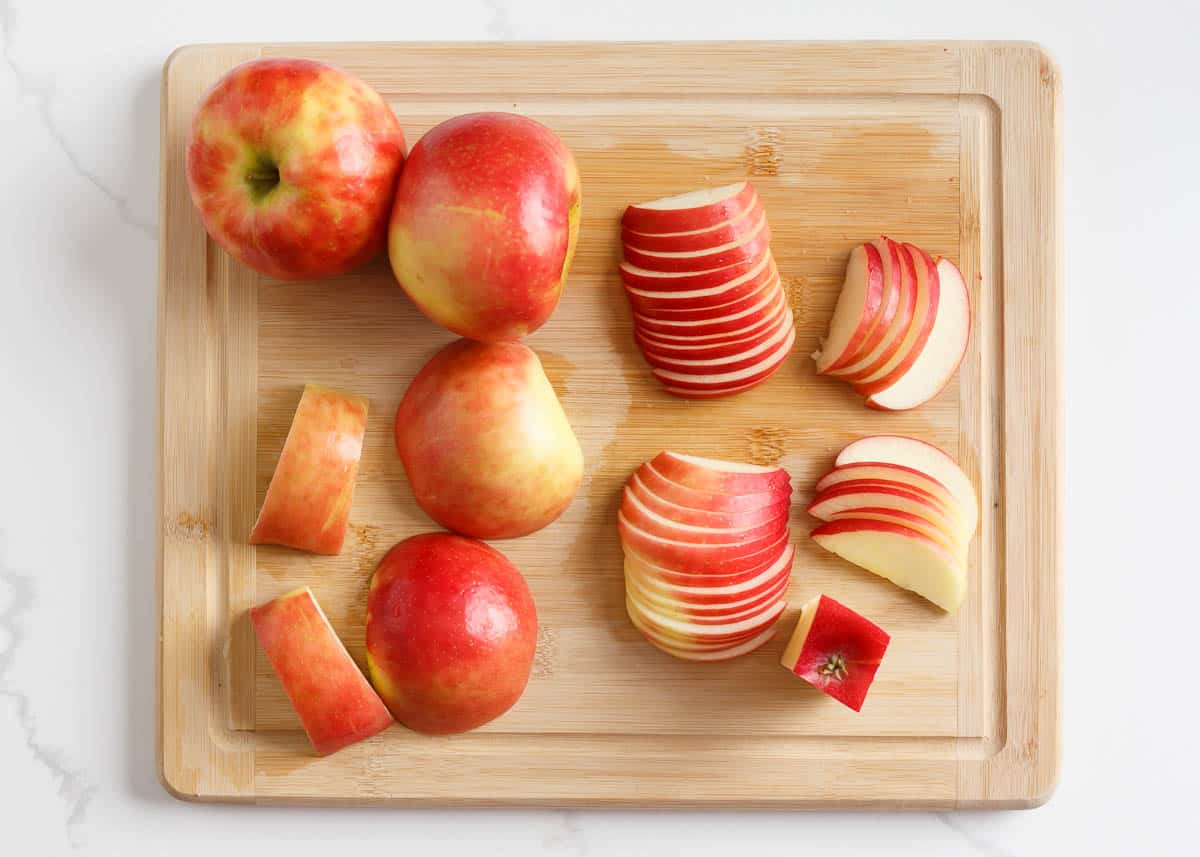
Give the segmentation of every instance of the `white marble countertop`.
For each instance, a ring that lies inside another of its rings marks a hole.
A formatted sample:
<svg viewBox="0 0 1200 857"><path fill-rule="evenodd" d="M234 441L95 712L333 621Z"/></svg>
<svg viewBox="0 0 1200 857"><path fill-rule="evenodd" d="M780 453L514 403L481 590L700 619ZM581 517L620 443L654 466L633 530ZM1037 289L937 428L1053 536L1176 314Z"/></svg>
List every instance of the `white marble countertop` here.
<svg viewBox="0 0 1200 857"><path fill-rule="evenodd" d="M1195 549L1200 411L1194 378L1200 314L1198 113L1200 7L1196 3L1020 0L977 10L955 2L812 3L765 0L750 5L630 2L593 3L441 0L431 4L346 0L321 5L213 0L183 4L131 0L85 2L0 1L0 297L0 779L0 854L346 854L365 849L394 854L580 855L741 854L1015 855L1185 853L1200 836L1200 747L1194 610L1200 601L1200 563ZM154 772L155 334L159 79L162 61L174 47L188 42L496 38L536 39L823 38L983 38L1040 40L1059 58L1064 78L1069 351L1065 760L1060 788L1048 806L1023 814L849 814L275 809L184 804L165 795Z"/></svg>

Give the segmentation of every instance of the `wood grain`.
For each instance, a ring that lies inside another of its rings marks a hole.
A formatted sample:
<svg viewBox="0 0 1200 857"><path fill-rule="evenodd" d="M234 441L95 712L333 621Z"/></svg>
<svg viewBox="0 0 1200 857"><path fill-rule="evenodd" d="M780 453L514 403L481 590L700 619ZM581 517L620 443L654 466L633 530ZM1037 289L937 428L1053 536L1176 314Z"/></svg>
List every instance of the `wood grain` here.
<svg viewBox="0 0 1200 857"><path fill-rule="evenodd" d="M177 51L164 69L160 325L161 491L159 738L163 782L177 797L267 802L955 807L1034 805L1050 794L1058 764L1061 460L1058 78L1052 63L1033 45L963 43L198 46ZM333 61L363 76L387 97L411 141L445 117L477 109L516 110L550 125L577 154L585 188L582 236L564 300L550 322L532 338L584 448L587 470L581 494L560 521L536 535L497 544L530 579L543 629L530 689L510 713L472 735L430 740L397 727L333 757L316 759L245 621L248 605L308 584L361 664L366 585L380 556L400 538L435 527L415 505L393 447L390 424L408 379L449 336L415 312L381 259L358 273L318 283L284 284L249 273L208 242L188 200L181 161L189 118L204 89L234 64L259 55L295 54ZM869 615L893 635L893 644L862 714L855 716L790 677L776 663L796 610L787 612L778 638L757 654L725 664L683 664L644 644L624 616L620 556L614 524L619 489L634 467L663 447L786 466L796 484L794 605L824 591ZM664 395L637 354L616 272L618 216L627 202L752 177L772 219L773 246L798 323L796 354L769 384L731 399L692 403ZM971 554L971 587L963 610L954 618L813 546L803 509L814 483L846 441L879 432L914 434L954 452L979 488L983 513ZM971 347L958 380L916 412L869 412L846 385L816 377L808 356L827 325L851 246L882 231L959 260L976 310ZM345 552L329 558L245 543L304 382L354 390L372 402Z"/></svg>

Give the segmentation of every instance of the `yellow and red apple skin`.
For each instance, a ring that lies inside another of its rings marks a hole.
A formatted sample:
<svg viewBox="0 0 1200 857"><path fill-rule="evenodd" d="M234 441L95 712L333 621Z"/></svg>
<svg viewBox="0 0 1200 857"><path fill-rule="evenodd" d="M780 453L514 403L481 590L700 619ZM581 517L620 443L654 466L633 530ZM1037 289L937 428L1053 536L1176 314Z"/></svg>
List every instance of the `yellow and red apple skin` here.
<svg viewBox="0 0 1200 857"><path fill-rule="evenodd" d="M376 734L391 725L393 718L378 695L374 692L325 619L310 590L305 586L251 609L251 621L257 637L291 701L316 752L324 756Z"/></svg>
<svg viewBox="0 0 1200 857"><path fill-rule="evenodd" d="M392 195L404 157L405 139L395 116L379 94L353 75L331 66L303 59L274 58L251 61L232 70L207 94L194 116L186 156L186 171L192 199L210 236L233 257L263 274L284 280L309 279L344 273L374 258L384 246ZM277 170L278 183L270 186L271 169Z"/></svg>
<svg viewBox="0 0 1200 857"><path fill-rule="evenodd" d="M554 521L572 501L582 480L584 455L536 354L520 343L484 343L459 339L439 351L413 379L396 412L395 442L415 498L428 515L445 528L477 538L498 539L518 537L534 532Z"/></svg>
<svg viewBox="0 0 1200 857"><path fill-rule="evenodd" d="M250 544L276 544L320 554L339 554L343 545L365 433L368 404L366 399L321 386L306 385L258 517L249 538Z"/></svg>
<svg viewBox="0 0 1200 857"><path fill-rule="evenodd" d="M560 299L578 237L581 201L580 176L572 153L552 131L535 121L512 113L474 113L447 120L429 131L414 146L398 183L390 221L389 254L393 272L407 294L427 317L461 336L484 341L514 341L538 329L551 315Z"/></svg>
<svg viewBox="0 0 1200 857"><path fill-rule="evenodd" d="M527 685L537 642L537 618L534 600L522 575L502 553L483 542L445 533L428 533L403 540L387 553L373 575L368 593L366 644L371 681L397 720L409 728L427 734L454 734L480 727L511 709Z"/></svg>

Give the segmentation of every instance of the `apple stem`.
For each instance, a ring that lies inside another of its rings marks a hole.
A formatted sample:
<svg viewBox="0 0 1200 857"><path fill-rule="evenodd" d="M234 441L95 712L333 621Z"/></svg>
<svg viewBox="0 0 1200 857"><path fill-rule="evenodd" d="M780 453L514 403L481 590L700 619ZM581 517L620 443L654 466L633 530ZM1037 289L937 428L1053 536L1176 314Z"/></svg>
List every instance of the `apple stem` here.
<svg viewBox="0 0 1200 857"><path fill-rule="evenodd" d="M840 681L845 679L848 674L848 668L842 654L837 654L832 656L818 669L821 675L828 676Z"/></svg>

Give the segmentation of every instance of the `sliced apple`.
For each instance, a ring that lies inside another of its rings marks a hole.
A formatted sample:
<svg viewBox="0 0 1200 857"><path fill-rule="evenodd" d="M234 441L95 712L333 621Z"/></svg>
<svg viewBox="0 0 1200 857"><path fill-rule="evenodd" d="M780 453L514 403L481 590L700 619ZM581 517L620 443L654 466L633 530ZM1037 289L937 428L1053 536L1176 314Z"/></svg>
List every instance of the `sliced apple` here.
<svg viewBox="0 0 1200 857"><path fill-rule="evenodd" d="M678 619L653 611L643 604L627 599L627 610L636 612L646 625L660 634L679 637L683 640L695 640L701 642L718 642L733 643L744 640L759 633L767 626L774 623L786 608L786 602L782 600L777 601L765 608L757 610L750 616L726 622L702 623L693 619Z"/></svg>
<svg viewBox="0 0 1200 857"><path fill-rule="evenodd" d="M680 659L703 662L728 660L753 652L774 638L776 630L774 626L743 642L731 647L725 644L709 645L682 645L645 627L635 615L631 614L630 619L646 640L664 652Z"/></svg>
<svg viewBox="0 0 1200 857"><path fill-rule="evenodd" d="M780 487L753 493L729 494L700 489L694 489L669 479L657 470L652 462L645 462L636 473L646 487L660 498L678 505L711 512L734 513L743 513L763 508L776 506L781 502L788 502L792 492L790 481L786 488Z"/></svg>
<svg viewBox="0 0 1200 857"><path fill-rule="evenodd" d="M733 241L747 232L749 227L764 211L757 197L753 204L742 210L731 218L711 227L672 233L645 233L621 227L621 239L623 246L633 247L639 250L657 252L681 252L706 249Z"/></svg>
<svg viewBox="0 0 1200 857"><path fill-rule="evenodd" d="M757 220L749 224L747 232L723 244L701 249L678 251L648 251L626 244L623 249L625 262L644 270L668 272L689 272L710 270L737 263L758 258L769 246L771 232L764 213Z"/></svg>
<svg viewBox="0 0 1200 857"><path fill-rule="evenodd" d="M747 388L752 382L765 380L780 367L790 352L795 340L794 326L778 348L766 355L756 364L733 371L710 373L704 371L702 366L691 372L683 372L655 368L652 373L670 390L688 390L702 392L728 392Z"/></svg>
<svg viewBox="0 0 1200 857"><path fill-rule="evenodd" d="M640 586L635 577L626 577L626 596L650 613L707 626L724 626L759 616L779 602L785 592L788 581L781 581L769 590L736 603L693 605L688 602L655 597L653 593Z"/></svg>
<svg viewBox="0 0 1200 857"><path fill-rule="evenodd" d="M365 433L368 404L366 399L310 383L305 386L258 517L249 537L250 544L276 544L321 554L339 554L343 545Z"/></svg>
<svg viewBox="0 0 1200 857"><path fill-rule="evenodd" d="M885 270L882 259L877 248L870 243L857 246L852 250L841 290L827 335L814 356L817 371L820 375L859 352L868 336L877 325L883 304Z"/></svg>
<svg viewBox="0 0 1200 857"><path fill-rule="evenodd" d="M646 355L665 360L685 360L732 357L769 341L772 336L780 333L791 320L791 314L782 303L773 316L756 326L751 334L715 341L711 339L699 340L684 340L668 343L640 331L634 333L640 347Z"/></svg>
<svg viewBox="0 0 1200 857"><path fill-rule="evenodd" d="M780 492L775 501L765 506L743 512L716 512L677 504L657 495L648 488L639 474L635 473L626 485L625 492L656 513L677 523L718 528L745 528L755 526L788 514L790 506L790 495Z"/></svg>
<svg viewBox="0 0 1200 857"><path fill-rule="evenodd" d="M781 664L791 672L856 712L860 710L890 642L890 636L876 625L857 613L825 595L820 595L802 605L797 625L781 659Z"/></svg>
<svg viewBox="0 0 1200 857"><path fill-rule="evenodd" d="M638 560L637 556L626 556L624 564L626 574L636 578L644 589L654 593L659 598L695 604L724 604L764 593L790 579L790 574L794 560L794 546L785 544L777 558L751 577L731 583L718 583L714 575L692 575L693 583L676 582L671 573Z"/></svg>
<svg viewBox="0 0 1200 857"><path fill-rule="evenodd" d="M939 284L939 299L937 315L927 341L914 362L888 386L877 390L868 396L867 405L881 410L903 410L915 407L933 398L946 386L960 365L967 348L971 323L971 314L966 284L958 268L948 259L940 258L935 265Z"/></svg>
<svg viewBox="0 0 1200 857"><path fill-rule="evenodd" d="M764 339L743 346L733 353L703 357L695 356L684 358L668 357L650 348L643 348L643 357L649 365L657 369L685 373L702 372L708 374L733 372L759 364L764 357L775 353L784 341L795 337L794 324L789 313L782 318L780 326Z"/></svg>
<svg viewBox="0 0 1200 857"><path fill-rule="evenodd" d="M621 221L623 227L648 234L673 233L707 228L732 218L745 209L755 204L757 196L750 182L744 181L719 187L694 191L628 206Z"/></svg>
<svg viewBox="0 0 1200 857"><path fill-rule="evenodd" d="M764 528L742 541L727 543L696 543L663 537L647 530L619 512L618 521L620 536L626 547L649 560L682 571L690 570L705 573L716 563L726 564L730 573L752 567L762 560L754 557L773 546L781 535L772 528Z"/></svg>
<svg viewBox="0 0 1200 857"><path fill-rule="evenodd" d="M656 312L652 315L633 312L636 330L644 334L690 338L722 336L740 332L746 327L760 323L778 310L780 303L786 303L777 275L765 283L761 291L753 295L752 299L735 302L735 308L722 308L717 310Z"/></svg>
<svg viewBox="0 0 1200 857"><path fill-rule="evenodd" d="M316 753L324 756L376 734L391 725L393 718L344 647L309 589L305 586L251 609L250 616L255 633L297 714Z"/></svg>
<svg viewBox="0 0 1200 857"><path fill-rule="evenodd" d="M739 544L759 539L774 539L787 528L789 516L785 513L747 527L716 528L676 522L655 512L642 503L631 492L625 491L619 513L624 519L647 533L665 539L685 542L694 546L709 545Z"/></svg>
<svg viewBox="0 0 1200 857"><path fill-rule="evenodd" d="M893 508L913 514L920 515L941 528L956 541L969 545L971 533L959 511L948 507L934 495L910 484L880 481L855 481L836 485L816 495L807 510L812 516L822 520L831 520L835 514L860 507L883 508Z"/></svg>
<svg viewBox="0 0 1200 857"><path fill-rule="evenodd" d="M791 492L791 479L787 470L779 466L768 466L709 458L666 450L659 453L651 460L650 465L665 477L677 483L693 489L718 493L755 493L763 491Z"/></svg>
<svg viewBox="0 0 1200 857"><path fill-rule="evenodd" d="M712 285L675 288L678 281L661 290L654 285L639 287L626 283L625 290L631 306L637 312L654 316L654 310L692 310L722 306L757 292L778 274L768 252L750 263L731 266L728 275L723 274L712 280Z"/></svg>
<svg viewBox="0 0 1200 857"><path fill-rule="evenodd" d="M885 237L882 240L888 252L883 258L892 260L894 274L892 278L896 304L886 329L879 328L868 337L874 343L860 355L855 355L851 361L826 370L828 374L849 379L864 375L887 363L898 353L911 326L917 307L918 292L915 268L911 257L900 244ZM885 294L885 307L890 301L892 296Z"/></svg>
<svg viewBox="0 0 1200 857"><path fill-rule="evenodd" d="M663 349L690 347L701 348L714 345L721 345L759 335L782 322L783 313L791 314L779 284L776 280L768 293L758 299L756 311L744 314L744 320L736 328L706 333L696 333L697 322L686 322L663 330L655 329L645 323L645 317L635 317L635 337L640 344Z"/></svg>
<svg viewBox="0 0 1200 857"><path fill-rule="evenodd" d="M626 588L635 593L638 599L665 613L685 615L721 616L728 617L762 605L768 601L774 601L785 595L791 578L787 575L780 575L770 585L747 591L737 597L719 597L710 595L703 599L679 598L674 593L648 584L627 566L625 576Z"/></svg>
<svg viewBox="0 0 1200 857"><path fill-rule="evenodd" d="M918 531L936 541L958 558L966 566L968 544L961 541L957 533L948 530L942 525L931 520L928 516L899 509L883 507L865 507L857 506L847 510L830 514L822 520L835 521L854 519L886 521L908 527Z"/></svg>
<svg viewBox="0 0 1200 857"><path fill-rule="evenodd" d="M885 462L858 462L853 464L837 465L816 483L815 490L819 493L841 484L886 483L900 483L925 494L932 495L951 517L960 520L966 530L966 515L958 507L957 499L944 484L926 472L902 465Z"/></svg>
<svg viewBox="0 0 1200 857"><path fill-rule="evenodd" d="M948 612L956 611L965 596L967 587L966 574L959 559L937 542L912 528L884 521L851 519L823 523L811 533L812 538L822 547L861 567L925 598Z"/></svg>
<svg viewBox="0 0 1200 857"><path fill-rule="evenodd" d="M964 519L970 532L974 534L978 521L978 501L973 485L956 461L939 448L915 438L895 435L879 435L863 438L850 444L839 453L835 462L838 466L866 462L889 462L926 473L943 484L956 498L956 505L964 514Z"/></svg>
<svg viewBox="0 0 1200 857"><path fill-rule="evenodd" d="M773 298L782 291L778 273L772 263L769 269L756 275L752 284L741 283L736 287L739 296L719 304L707 304L690 300L678 305L668 304L665 299L655 306L632 307L636 328L654 333L675 333L671 330L658 330L652 325L644 324L647 320L662 323L685 325L690 322L709 322L724 319L742 319L740 324L724 328L721 332L727 332L755 321L745 311L757 308L775 310ZM681 332L685 334L698 332L693 328L684 328Z"/></svg>

